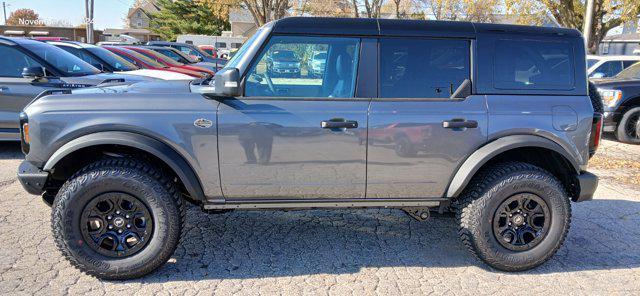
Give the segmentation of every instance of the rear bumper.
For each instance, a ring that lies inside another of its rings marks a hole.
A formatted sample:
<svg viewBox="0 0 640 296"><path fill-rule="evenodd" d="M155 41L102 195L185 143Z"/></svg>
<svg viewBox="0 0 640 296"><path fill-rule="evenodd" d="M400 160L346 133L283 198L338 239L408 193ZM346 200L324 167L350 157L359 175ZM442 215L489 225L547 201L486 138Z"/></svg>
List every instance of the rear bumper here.
<svg viewBox="0 0 640 296"><path fill-rule="evenodd" d="M44 188L48 178L49 178L49 173L41 170L30 162L24 160L20 165L18 169L17 177L23 187L28 193L36 195L40 195L44 192Z"/></svg>
<svg viewBox="0 0 640 296"><path fill-rule="evenodd" d="M590 172L583 171L578 177L580 187L580 191L577 197L572 200L575 202L579 202L592 200L598 185L598 177Z"/></svg>

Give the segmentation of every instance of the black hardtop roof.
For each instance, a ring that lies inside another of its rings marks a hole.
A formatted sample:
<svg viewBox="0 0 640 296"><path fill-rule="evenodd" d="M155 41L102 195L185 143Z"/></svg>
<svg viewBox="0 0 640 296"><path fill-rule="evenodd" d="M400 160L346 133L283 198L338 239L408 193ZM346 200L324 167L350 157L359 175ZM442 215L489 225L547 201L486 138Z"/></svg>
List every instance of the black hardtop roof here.
<svg viewBox="0 0 640 296"><path fill-rule="evenodd" d="M480 33L498 33L532 35L554 35L576 37L580 37L582 33L573 29L517 25L495 24L451 21L415 20L383 19L359 18L302 17L289 17L272 22L274 33L312 34L329 35L389 36L413 36L436 37L474 37Z"/></svg>

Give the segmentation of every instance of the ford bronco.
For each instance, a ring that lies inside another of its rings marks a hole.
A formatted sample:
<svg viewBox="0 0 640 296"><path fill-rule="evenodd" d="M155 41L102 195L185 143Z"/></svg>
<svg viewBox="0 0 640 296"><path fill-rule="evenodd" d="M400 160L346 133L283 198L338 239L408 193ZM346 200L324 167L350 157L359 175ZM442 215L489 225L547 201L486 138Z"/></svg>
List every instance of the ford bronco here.
<svg viewBox="0 0 640 296"><path fill-rule="evenodd" d="M538 266L553 256L566 238L571 218L571 203L592 200L598 178L587 171L588 160L598 142L600 127L588 94L583 38L576 30L473 23L374 19L286 18L263 25L214 78L192 82L143 82L95 92L43 95L32 102L21 115L22 146L27 159L19 166L18 179L29 193L41 195L52 207L53 238L64 256L80 270L103 279L124 279L140 277L158 268L170 258L179 242L185 217L185 200L211 212L239 210L384 207L401 209L420 221L428 218L430 211L455 212L462 242L477 257L498 270L519 271ZM274 52L292 51L301 59L299 75L273 77L267 63ZM413 128L412 141L421 145L409 154L393 140L370 146L369 127L384 127L388 139L405 132L408 125ZM326 66L320 76L313 72L307 61L314 52L325 52Z"/></svg>

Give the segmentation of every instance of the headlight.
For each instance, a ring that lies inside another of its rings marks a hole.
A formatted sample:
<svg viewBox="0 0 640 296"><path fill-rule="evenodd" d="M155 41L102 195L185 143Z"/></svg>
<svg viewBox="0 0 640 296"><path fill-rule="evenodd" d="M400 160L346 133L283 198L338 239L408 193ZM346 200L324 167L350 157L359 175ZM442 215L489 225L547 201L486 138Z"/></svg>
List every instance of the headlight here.
<svg viewBox="0 0 640 296"><path fill-rule="evenodd" d="M618 102L622 99L622 91L618 90L614 90L598 89L598 91L602 99L605 106L611 107L615 107Z"/></svg>

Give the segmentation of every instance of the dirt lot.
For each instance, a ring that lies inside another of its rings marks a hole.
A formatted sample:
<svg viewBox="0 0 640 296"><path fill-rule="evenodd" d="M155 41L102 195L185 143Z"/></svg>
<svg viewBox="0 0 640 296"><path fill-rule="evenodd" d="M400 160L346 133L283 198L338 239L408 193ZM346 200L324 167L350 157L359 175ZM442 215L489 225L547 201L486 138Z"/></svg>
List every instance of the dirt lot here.
<svg viewBox="0 0 640 296"><path fill-rule="evenodd" d="M365 295L376 294L487 294L510 295L525 292L529 294L639 294L640 287L640 146L630 146L607 140L602 145L592 164L592 170L602 178L594 201L573 205L573 221L568 239L555 257L540 268L524 273L504 273L489 269L471 257L458 240L453 218L441 217L420 223L395 210L355 210L280 212L239 212L208 216L195 208L190 208L186 228L187 233L171 261L155 273L142 279L125 282L110 282L100 281L80 273L63 260L53 244L50 228L50 209L36 197L25 194L14 176L22 156L17 145L0 143L0 294L86 294L90 295L119 294L207 295L308 294Z"/></svg>

